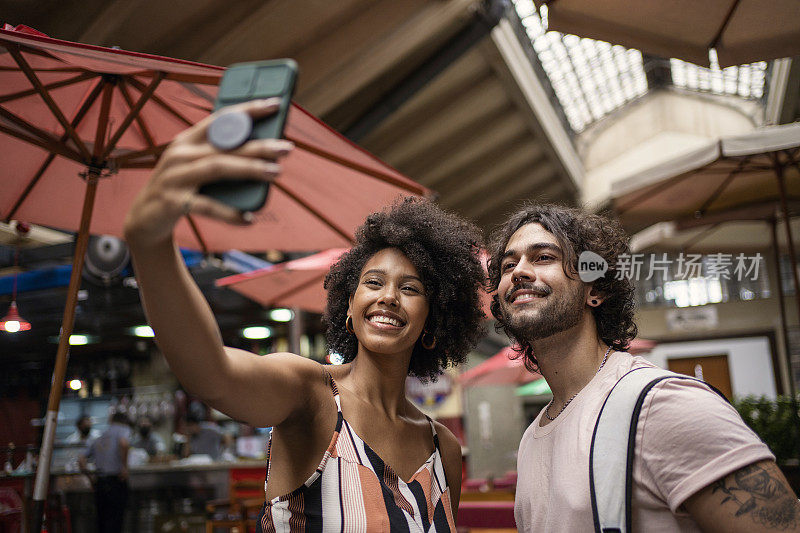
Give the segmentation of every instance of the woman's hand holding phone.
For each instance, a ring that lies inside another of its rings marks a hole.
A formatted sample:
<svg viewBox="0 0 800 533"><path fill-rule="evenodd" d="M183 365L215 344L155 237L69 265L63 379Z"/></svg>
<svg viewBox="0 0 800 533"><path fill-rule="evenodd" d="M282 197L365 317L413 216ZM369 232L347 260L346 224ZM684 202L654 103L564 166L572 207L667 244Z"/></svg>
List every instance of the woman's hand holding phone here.
<svg viewBox="0 0 800 533"><path fill-rule="evenodd" d="M207 141L207 130L219 113L243 112L249 115L254 122L276 113L281 105L279 97L262 100L254 100L226 107L220 111L211 115L178 135L163 153L149 180L133 202L125 223L125 236L130 244L146 246L170 241L174 226L183 215L195 214L237 225L247 225L253 222L252 214L237 209L197 192L204 184L230 180L252 180L268 183L275 180L281 171L279 160L287 155L293 148L292 142L272 138L251 140L233 150L222 152Z"/></svg>

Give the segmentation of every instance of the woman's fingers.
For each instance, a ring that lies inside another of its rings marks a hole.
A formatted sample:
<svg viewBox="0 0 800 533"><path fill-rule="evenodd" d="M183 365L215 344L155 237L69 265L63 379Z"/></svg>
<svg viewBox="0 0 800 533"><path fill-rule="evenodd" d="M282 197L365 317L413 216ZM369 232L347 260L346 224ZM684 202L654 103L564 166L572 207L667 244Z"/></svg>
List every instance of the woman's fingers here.
<svg viewBox="0 0 800 533"><path fill-rule="evenodd" d="M192 186L196 187L209 182L242 179L252 179L262 181L273 181L279 174L282 168L279 164L254 158L247 158L224 154L216 154L192 162L175 169L174 175L170 181L177 186Z"/></svg>
<svg viewBox="0 0 800 533"><path fill-rule="evenodd" d="M235 150L224 152L218 150L209 144L180 144L172 146L162 159L162 164L164 168L219 154L225 154L244 157L257 158L269 161L275 161L289 154L295 145L291 142L279 139L256 139L248 142Z"/></svg>
<svg viewBox="0 0 800 533"><path fill-rule="evenodd" d="M252 213L243 213L236 209L216 201L208 197L198 193L192 193L192 196L183 199L181 203L181 209L184 215L198 215L223 221L231 224L240 225L249 225L254 219Z"/></svg>
<svg viewBox="0 0 800 533"><path fill-rule="evenodd" d="M279 97L266 99L253 100L230 106L224 108L207 117L179 135L179 139L195 143L201 143L205 141L208 127L219 114L234 111L242 111L248 113L253 119L257 120L273 114L278 110L281 101Z"/></svg>

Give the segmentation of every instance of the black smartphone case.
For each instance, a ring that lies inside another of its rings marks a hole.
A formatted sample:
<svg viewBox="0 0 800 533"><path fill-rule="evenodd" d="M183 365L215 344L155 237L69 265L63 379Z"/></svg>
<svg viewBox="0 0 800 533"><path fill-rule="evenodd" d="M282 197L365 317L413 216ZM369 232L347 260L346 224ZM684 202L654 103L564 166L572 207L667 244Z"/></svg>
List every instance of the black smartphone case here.
<svg viewBox="0 0 800 533"><path fill-rule="evenodd" d="M215 111L228 106L255 99L263 99L273 97L281 97L280 107L276 113L254 123L250 139L282 138L286 121L291 104L298 68L297 63L290 59L275 60L233 64L223 75L214 108ZM202 185L199 192L242 211L256 211L262 208L266 201L269 190L269 183L255 180L225 180Z"/></svg>

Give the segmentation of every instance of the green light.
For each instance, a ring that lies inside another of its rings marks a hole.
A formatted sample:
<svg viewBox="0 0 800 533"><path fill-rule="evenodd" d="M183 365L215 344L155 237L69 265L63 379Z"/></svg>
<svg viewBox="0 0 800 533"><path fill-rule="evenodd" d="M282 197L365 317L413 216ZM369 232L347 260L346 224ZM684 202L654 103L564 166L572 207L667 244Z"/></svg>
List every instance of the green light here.
<svg viewBox="0 0 800 533"><path fill-rule="evenodd" d="M154 333L151 327L147 325L141 325L133 328L133 332L135 336L140 337L154 337Z"/></svg>
<svg viewBox="0 0 800 533"><path fill-rule="evenodd" d="M269 313L269 318L276 322L289 322L294 318L294 314L292 310L283 308L272 309Z"/></svg>
<svg viewBox="0 0 800 533"><path fill-rule="evenodd" d="M69 344L74 346L79 345L85 345L89 343L89 339L87 335L74 334L69 336Z"/></svg>
<svg viewBox="0 0 800 533"><path fill-rule="evenodd" d="M242 337L249 339L262 339L269 338L272 333L270 328L263 326L254 326L242 329Z"/></svg>

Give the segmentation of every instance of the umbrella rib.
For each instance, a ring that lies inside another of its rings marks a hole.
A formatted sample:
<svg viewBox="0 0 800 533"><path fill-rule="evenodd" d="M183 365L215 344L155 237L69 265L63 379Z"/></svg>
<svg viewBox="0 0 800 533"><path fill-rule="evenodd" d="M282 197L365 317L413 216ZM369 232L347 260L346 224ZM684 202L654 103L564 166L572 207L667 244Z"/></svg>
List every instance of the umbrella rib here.
<svg viewBox="0 0 800 533"><path fill-rule="evenodd" d="M134 107L129 112L109 142L102 155L101 159L106 160L122 136L130 125L139 114L143 107L153 94L156 89L165 76L164 72L158 71L151 82L142 93Z"/></svg>
<svg viewBox="0 0 800 533"><path fill-rule="evenodd" d="M113 92L113 81L104 85L100 111L98 117L97 127L95 131L94 150L92 159L95 165L102 165L99 158L102 153L104 140L109 124L108 120Z"/></svg>
<svg viewBox="0 0 800 533"><path fill-rule="evenodd" d="M322 279L328 274L325 271L324 273L317 275L306 281L300 284L286 289L273 297L269 299L268 306L272 306L274 304L279 304L279 300L285 297L294 292L300 291L309 287L320 281Z"/></svg>
<svg viewBox="0 0 800 533"><path fill-rule="evenodd" d="M272 184L282 191L293 200L299 204L317 218L325 225L344 238L347 242L352 243L353 241L353 236L333 222L329 220L318 210L299 197L297 194L287 188L283 183L277 181Z"/></svg>
<svg viewBox="0 0 800 533"><path fill-rule="evenodd" d="M11 219L41 178L48 167L53 161L55 154L51 152L45 160L33 178L28 184L6 217L6 221ZM78 111L72 121L73 127L77 127L96 100L106 82L101 77L98 82L90 92ZM67 135L63 134L59 142L59 146L67 139Z"/></svg>
<svg viewBox="0 0 800 533"><path fill-rule="evenodd" d="M159 96L154 94L151 98L154 102L163 108L163 109L177 118L187 126L191 126L195 123L185 117L165 102ZM141 92L145 92L145 84L133 77L128 78L129 83Z"/></svg>
<svg viewBox="0 0 800 533"><path fill-rule="evenodd" d="M155 147L155 143L151 134L141 114L137 113L135 119L149 148ZM132 111L134 104L126 85L124 78L118 82L118 88L124 99L130 111Z"/></svg>
<svg viewBox="0 0 800 533"><path fill-rule="evenodd" d="M296 147L318 156L322 157L347 168L366 174L378 180L386 182L404 189L415 194L424 194L424 188L416 183L411 184L394 176L375 170L363 165L359 164L327 151L304 142L294 137L286 136L286 138L294 143Z"/></svg>
<svg viewBox="0 0 800 533"><path fill-rule="evenodd" d="M69 123L47 90L36 75L27 62L22 56L20 50L13 47L8 47L7 49L31 83L37 90L44 101L76 146L85 160L89 160L90 156L88 149L76 132Z"/></svg>
<svg viewBox="0 0 800 533"><path fill-rule="evenodd" d="M741 0L734 0L724 20L716 34L710 43L709 42L708 48L715 48L718 46L723 34L729 23Z"/></svg>
<svg viewBox="0 0 800 533"><path fill-rule="evenodd" d="M750 156L746 156L740 160L736 168L732 170L728 176L696 211L701 214L705 212L718 198L738 174L742 172L750 160Z"/></svg>
<svg viewBox="0 0 800 533"><path fill-rule="evenodd" d="M45 85L43 86L48 90L55 89L79 83L95 76L94 73L83 72L83 73L75 77L65 80L63 80ZM0 103L1 103L26 97L37 93L37 89L30 89L21 91L0 97Z"/></svg>
<svg viewBox="0 0 800 533"><path fill-rule="evenodd" d="M20 132L7 127L3 127L5 132L13 136L45 148L58 153L81 163L82 159L78 153L66 146L62 145L52 136L9 111L0 105L0 116L5 118L34 137L23 136Z"/></svg>
<svg viewBox="0 0 800 533"><path fill-rule="evenodd" d="M207 255L209 253L207 245L200 233L199 229L196 224L192 216L186 214L186 218L189 225L197 240L201 247L202 252Z"/></svg>
<svg viewBox="0 0 800 533"><path fill-rule="evenodd" d="M623 203L616 207L616 213L620 215L639 203L642 200L646 198L651 198L659 194L665 190L687 179L692 176L695 172L689 172L680 177L675 181L668 180L657 184L653 189L642 192L627 202Z"/></svg>
<svg viewBox="0 0 800 533"><path fill-rule="evenodd" d="M113 161L115 168L152 168L160 155L166 148L168 144L161 144L145 149L127 153L117 157L109 158L109 161ZM152 161L132 161L146 156L154 156Z"/></svg>
<svg viewBox="0 0 800 533"><path fill-rule="evenodd" d="M43 140L36 137L30 136L8 127L0 124L0 131L28 143L56 153L66 158L78 162L82 162L80 155L67 147L57 144L53 139Z"/></svg>

